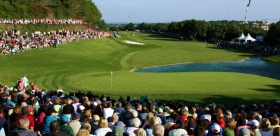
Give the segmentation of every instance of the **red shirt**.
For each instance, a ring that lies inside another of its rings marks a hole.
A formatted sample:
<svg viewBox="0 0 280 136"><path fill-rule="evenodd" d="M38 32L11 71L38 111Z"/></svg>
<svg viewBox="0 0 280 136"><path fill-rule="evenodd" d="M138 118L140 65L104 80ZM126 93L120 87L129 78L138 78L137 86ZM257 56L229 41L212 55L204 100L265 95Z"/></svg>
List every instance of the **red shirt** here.
<svg viewBox="0 0 280 136"><path fill-rule="evenodd" d="M15 122L17 125L18 127L19 125L19 119L23 117L27 118L29 121L29 127L28 127L30 130L31 126L34 130L34 117L29 115L24 115L16 117Z"/></svg>

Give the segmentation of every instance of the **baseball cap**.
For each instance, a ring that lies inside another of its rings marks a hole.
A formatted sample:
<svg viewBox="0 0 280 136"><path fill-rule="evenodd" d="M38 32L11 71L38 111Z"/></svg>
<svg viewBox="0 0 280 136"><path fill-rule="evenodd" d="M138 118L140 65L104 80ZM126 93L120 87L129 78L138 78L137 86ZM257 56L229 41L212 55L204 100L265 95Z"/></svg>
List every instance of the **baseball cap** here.
<svg viewBox="0 0 280 136"><path fill-rule="evenodd" d="M123 129L121 127L117 126L116 125L113 129L113 135L123 136Z"/></svg>
<svg viewBox="0 0 280 136"><path fill-rule="evenodd" d="M217 124L214 124L212 127L211 131L214 133L220 133L220 131L221 127Z"/></svg>
<svg viewBox="0 0 280 136"><path fill-rule="evenodd" d="M86 108L82 105L80 105L79 108L79 110L84 110Z"/></svg>
<svg viewBox="0 0 280 136"><path fill-rule="evenodd" d="M250 120L252 121L248 121L248 124L255 126L259 126L259 122L256 120Z"/></svg>
<svg viewBox="0 0 280 136"><path fill-rule="evenodd" d="M79 114L81 113L74 113L73 115L73 119L79 119L81 115Z"/></svg>
<svg viewBox="0 0 280 136"><path fill-rule="evenodd" d="M249 129L245 128L243 128L238 131L239 135L240 136L250 136L250 132Z"/></svg>
<svg viewBox="0 0 280 136"><path fill-rule="evenodd" d="M63 123L67 123L69 119L69 117L68 116L63 114L61 117L61 122Z"/></svg>

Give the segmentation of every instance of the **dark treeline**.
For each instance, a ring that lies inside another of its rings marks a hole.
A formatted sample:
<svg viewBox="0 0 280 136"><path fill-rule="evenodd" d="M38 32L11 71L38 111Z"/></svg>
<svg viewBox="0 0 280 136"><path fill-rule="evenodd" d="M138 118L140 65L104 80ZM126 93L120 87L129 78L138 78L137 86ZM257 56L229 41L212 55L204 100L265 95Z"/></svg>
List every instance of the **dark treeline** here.
<svg viewBox="0 0 280 136"><path fill-rule="evenodd" d="M185 20L180 22L162 23L152 23L154 24L147 23L143 23L136 25L132 23L125 25L114 26L110 26L110 30L115 31L119 31L127 30L132 31L137 30L144 30L144 31L167 35L173 37L179 38L183 37L184 39L201 40L201 41L208 40L218 39L227 40L231 40L240 36L243 32L245 35L250 32L250 35L254 37L259 34L265 35L265 41L271 45L275 45L280 44L280 22L271 25L269 31L263 30L259 26L247 25L244 32L244 23L237 21L212 21L208 22L199 20Z"/></svg>
<svg viewBox="0 0 280 136"><path fill-rule="evenodd" d="M9 19L38 19L45 18L68 19L70 18L75 19L83 19L83 21L88 23L94 25L105 28L105 24L104 20L101 20L102 15L94 3L90 0L0 0L0 18Z"/></svg>

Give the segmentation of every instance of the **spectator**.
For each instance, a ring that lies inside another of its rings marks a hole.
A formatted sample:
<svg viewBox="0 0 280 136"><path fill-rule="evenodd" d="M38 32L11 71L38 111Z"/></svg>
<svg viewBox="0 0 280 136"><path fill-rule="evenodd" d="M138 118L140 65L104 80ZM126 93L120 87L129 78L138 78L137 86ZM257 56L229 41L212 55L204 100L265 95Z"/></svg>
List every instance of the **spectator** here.
<svg viewBox="0 0 280 136"><path fill-rule="evenodd" d="M211 122L207 119L203 119L205 120L202 120L201 125L203 127L204 131L204 135L207 135L208 134L208 130L210 123Z"/></svg>
<svg viewBox="0 0 280 136"><path fill-rule="evenodd" d="M65 100L66 104L63 106L62 110L62 114L64 114L68 116L70 120L71 118L71 114L74 113L74 108L72 104L72 100L70 98L66 98Z"/></svg>
<svg viewBox="0 0 280 136"><path fill-rule="evenodd" d="M133 126L133 119L138 118L138 112L135 110L134 109L131 113L131 118L129 119L127 127L129 127Z"/></svg>
<svg viewBox="0 0 280 136"><path fill-rule="evenodd" d="M263 118L260 124L260 132L262 135L263 136L269 136L273 135L273 128L272 130L270 122L267 118Z"/></svg>
<svg viewBox="0 0 280 136"><path fill-rule="evenodd" d="M204 132L204 128L200 126L196 126L194 132L194 136L205 136Z"/></svg>
<svg viewBox="0 0 280 136"><path fill-rule="evenodd" d="M99 128L98 124L100 120L100 117L98 115L94 115L93 118L93 122L91 124L91 132L89 133L94 134L95 131Z"/></svg>
<svg viewBox="0 0 280 136"><path fill-rule="evenodd" d="M114 110L112 108L112 104L110 101L107 105L107 107L103 109L103 117L107 119L107 118L112 116L114 112Z"/></svg>
<svg viewBox="0 0 280 136"><path fill-rule="evenodd" d="M123 128L119 127L120 126L115 126L113 129L113 133L112 131L113 135L114 136L123 136ZM129 136L130 136L130 135L129 134Z"/></svg>
<svg viewBox="0 0 280 136"><path fill-rule="evenodd" d="M139 129L135 131L135 136L146 136L146 132L143 128L139 128Z"/></svg>
<svg viewBox="0 0 280 136"><path fill-rule="evenodd" d="M218 121L218 116L216 115L212 115L211 119L211 123L212 123L209 128L207 136L211 136L216 135L218 134L222 136L223 131L221 127L219 126Z"/></svg>
<svg viewBox="0 0 280 136"><path fill-rule="evenodd" d="M273 129L273 136L280 136L280 127L277 127Z"/></svg>
<svg viewBox="0 0 280 136"><path fill-rule="evenodd" d="M153 117L149 118L148 122L149 120L149 124L148 128L145 129L147 136L153 136L153 129L154 125L159 124L157 117Z"/></svg>
<svg viewBox="0 0 280 136"><path fill-rule="evenodd" d="M62 106L60 104L60 99L59 98L55 98L54 101L54 108L57 112L59 117L60 116L62 115Z"/></svg>
<svg viewBox="0 0 280 136"><path fill-rule="evenodd" d="M234 119L230 118L226 121L226 124L223 132L223 136L235 136L234 131L236 127L236 121L235 123Z"/></svg>
<svg viewBox="0 0 280 136"><path fill-rule="evenodd" d="M238 131L239 136L250 136L251 134L249 129L247 128L243 128Z"/></svg>
<svg viewBox="0 0 280 136"><path fill-rule="evenodd" d="M69 126L72 128L74 136L77 134L81 127L81 122L78 120L80 120L80 116L82 116L78 113L74 113L73 116L72 120L69 122Z"/></svg>
<svg viewBox="0 0 280 136"><path fill-rule="evenodd" d="M156 124L153 128L153 132L151 133L155 136L164 136L164 127L162 125L158 124Z"/></svg>
<svg viewBox="0 0 280 136"><path fill-rule="evenodd" d="M255 136L262 136L262 135L259 130L259 122L256 120L252 120L248 122L248 124L250 128L250 129Z"/></svg>
<svg viewBox="0 0 280 136"><path fill-rule="evenodd" d="M161 108L158 109L158 113L159 114L155 115L161 119L161 125L165 125L166 123L166 118L162 115L163 111L163 109Z"/></svg>
<svg viewBox="0 0 280 136"><path fill-rule="evenodd" d="M84 123L82 127L82 129L85 129L89 131L89 134L91 131L91 125L88 123ZM88 135L93 136L92 134L91 134Z"/></svg>
<svg viewBox="0 0 280 136"><path fill-rule="evenodd" d="M15 120L16 124L19 125L18 122L19 124L19 119L23 117L27 118L29 121L29 125L28 129L31 129L29 130L34 131L34 125L35 125L34 121L34 117L29 115L29 111L28 107L22 107L22 115L17 117Z"/></svg>
<svg viewBox="0 0 280 136"><path fill-rule="evenodd" d="M6 120L3 115L3 109L4 108L0 107L0 134L5 135L5 132L4 128L6 124Z"/></svg>
<svg viewBox="0 0 280 136"><path fill-rule="evenodd" d="M113 131L109 128L108 127L108 123L107 119L103 118L101 118L98 124L99 128L96 130L94 134L97 136L104 136L106 133L111 132Z"/></svg>
<svg viewBox="0 0 280 136"><path fill-rule="evenodd" d="M49 115L45 117L44 118L43 120L42 133L44 135L48 133L50 133L50 126L51 122L55 121L59 121L59 118L55 117L57 116L57 112L56 111L53 107L49 109Z"/></svg>
<svg viewBox="0 0 280 136"><path fill-rule="evenodd" d="M61 119L60 131L65 133L66 134L71 135L69 136L74 136L73 129L67 124L69 119L68 116L64 115L63 116L62 114Z"/></svg>
<svg viewBox="0 0 280 136"><path fill-rule="evenodd" d="M130 136L135 136L134 131L138 129L139 129L139 127L141 124L141 122L139 118L133 118L132 120L131 118L132 124L132 126L126 128L125 133L129 135Z"/></svg>
<svg viewBox="0 0 280 136"><path fill-rule="evenodd" d="M238 121L237 122L237 128L235 134L236 136L240 136L239 135L238 131L243 128L249 128L246 124L246 119L243 117L239 117Z"/></svg>
<svg viewBox="0 0 280 136"><path fill-rule="evenodd" d="M51 121L50 128L50 133L45 136L69 136L69 135L61 131L60 130L60 126L58 121L53 121L52 123Z"/></svg>
<svg viewBox="0 0 280 136"><path fill-rule="evenodd" d="M90 136L89 131L85 129L81 129L80 131L79 129L79 133L78 131L77 135L74 136Z"/></svg>
<svg viewBox="0 0 280 136"><path fill-rule="evenodd" d="M29 120L27 118L23 117L19 119L19 122L18 129L13 130L11 134L11 135L26 136L37 136L37 134L35 132L31 131L28 129L29 125Z"/></svg>

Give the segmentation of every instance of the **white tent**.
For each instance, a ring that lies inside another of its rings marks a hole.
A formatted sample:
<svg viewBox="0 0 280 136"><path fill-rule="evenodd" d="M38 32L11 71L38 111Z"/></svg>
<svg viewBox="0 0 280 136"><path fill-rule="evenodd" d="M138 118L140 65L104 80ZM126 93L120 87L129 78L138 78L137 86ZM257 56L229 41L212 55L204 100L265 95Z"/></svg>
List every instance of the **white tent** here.
<svg viewBox="0 0 280 136"><path fill-rule="evenodd" d="M248 34L245 38L244 38L240 40L245 41L245 44L248 40L249 41L253 42L257 40L253 38L252 38L249 33Z"/></svg>
<svg viewBox="0 0 280 136"><path fill-rule="evenodd" d="M237 40L239 41L245 38L244 34L243 33L237 38L234 39Z"/></svg>

